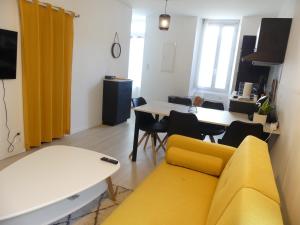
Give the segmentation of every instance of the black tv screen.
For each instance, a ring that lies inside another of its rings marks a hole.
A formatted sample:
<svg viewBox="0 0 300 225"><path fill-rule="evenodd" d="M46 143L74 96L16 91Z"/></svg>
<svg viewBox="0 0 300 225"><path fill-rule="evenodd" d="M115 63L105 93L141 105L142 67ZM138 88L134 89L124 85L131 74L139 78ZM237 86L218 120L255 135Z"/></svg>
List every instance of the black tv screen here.
<svg viewBox="0 0 300 225"><path fill-rule="evenodd" d="M17 32L0 29L0 79L16 79L16 72L17 52L17 44L18 34Z"/></svg>

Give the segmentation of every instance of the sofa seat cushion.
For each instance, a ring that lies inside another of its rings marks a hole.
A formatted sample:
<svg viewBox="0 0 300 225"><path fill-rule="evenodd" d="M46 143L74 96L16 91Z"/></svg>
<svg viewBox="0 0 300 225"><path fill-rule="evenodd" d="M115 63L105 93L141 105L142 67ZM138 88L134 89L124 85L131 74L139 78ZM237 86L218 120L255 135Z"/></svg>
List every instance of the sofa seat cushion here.
<svg viewBox="0 0 300 225"><path fill-rule="evenodd" d="M206 224L207 217L213 196L218 180L218 178L192 170L167 164L166 162L163 162L114 212L112 215L107 218L103 225L202 225Z"/></svg>

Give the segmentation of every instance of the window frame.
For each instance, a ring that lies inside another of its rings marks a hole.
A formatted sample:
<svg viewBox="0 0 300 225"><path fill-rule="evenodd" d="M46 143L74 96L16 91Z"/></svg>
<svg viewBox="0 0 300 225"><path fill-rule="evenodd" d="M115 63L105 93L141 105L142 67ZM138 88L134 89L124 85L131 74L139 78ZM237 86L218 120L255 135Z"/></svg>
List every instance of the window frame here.
<svg viewBox="0 0 300 225"><path fill-rule="evenodd" d="M199 42L197 63L195 80L194 85L194 89L200 91L218 93L223 94L228 92L230 87L230 84L234 71L233 72L234 66L235 56L238 45L237 41L238 39L238 34L240 21L238 20L220 20L204 19L202 23L201 33ZM209 24L214 24L218 25L222 27L230 25L234 26L234 36L232 48L231 50L229 66L227 74L226 84L224 89L215 88L217 74L218 56L219 58L221 39L222 41L221 34L223 32L219 32L217 47L216 58L214 63L214 67L211 85L210 87L202 87L198 86L201 59L203 42L204 42L204 34L206 27Z"/></svg>

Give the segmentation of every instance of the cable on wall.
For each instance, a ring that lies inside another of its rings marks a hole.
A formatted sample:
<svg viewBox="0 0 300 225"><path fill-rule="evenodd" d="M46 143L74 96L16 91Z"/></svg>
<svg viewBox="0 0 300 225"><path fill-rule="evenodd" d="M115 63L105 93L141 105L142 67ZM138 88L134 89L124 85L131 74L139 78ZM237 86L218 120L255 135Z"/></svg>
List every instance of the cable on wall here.
<svg viewBox="0 0 300 225"><path fill-rule="evenodd" d="M21 134L19 133L15 134L13 138L12 137L12 142L10 139L11 131L8 125L8 113L7 106L5 98L6 96L6 92L4 80L0 80L2 81L3 93L3 98L2 98L4 106L5 114L5 124L7 131L7 136L6 140L9 145L7 149L7 150L9 153L13 152L15 148L14 144L17 136Z"/></svg>

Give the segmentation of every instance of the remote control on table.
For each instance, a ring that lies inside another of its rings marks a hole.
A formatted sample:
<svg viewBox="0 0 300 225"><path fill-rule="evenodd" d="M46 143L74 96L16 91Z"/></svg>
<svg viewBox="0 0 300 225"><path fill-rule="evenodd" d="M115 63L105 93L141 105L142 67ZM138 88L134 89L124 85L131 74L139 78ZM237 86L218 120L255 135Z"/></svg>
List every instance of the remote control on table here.
<svg viewBox="0 0 300 225"><path fill-rule="evenodd" d="M116 160L105 157L102 157L101 160L109 163L116 164L114 165L118 164L118 161Z"/></svg>

